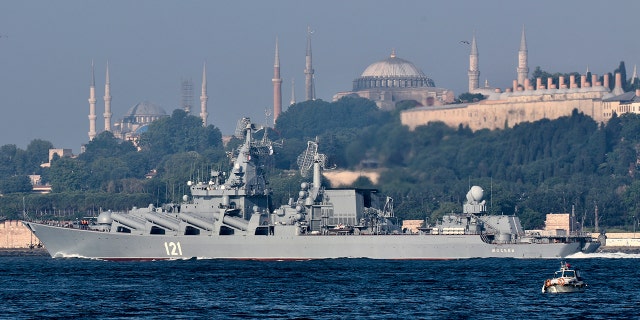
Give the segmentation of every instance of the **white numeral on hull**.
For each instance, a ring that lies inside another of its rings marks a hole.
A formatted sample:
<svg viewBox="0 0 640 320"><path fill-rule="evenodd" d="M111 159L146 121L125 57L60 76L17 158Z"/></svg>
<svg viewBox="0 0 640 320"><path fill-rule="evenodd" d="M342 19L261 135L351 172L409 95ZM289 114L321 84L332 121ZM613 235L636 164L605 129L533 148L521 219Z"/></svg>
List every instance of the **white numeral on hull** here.
<svg viewBox="0 0 640 320"><path fill-rule="evenodd" d="M182 256L182 252L180 242L164 242L165 249L168 256Z"/></svg>

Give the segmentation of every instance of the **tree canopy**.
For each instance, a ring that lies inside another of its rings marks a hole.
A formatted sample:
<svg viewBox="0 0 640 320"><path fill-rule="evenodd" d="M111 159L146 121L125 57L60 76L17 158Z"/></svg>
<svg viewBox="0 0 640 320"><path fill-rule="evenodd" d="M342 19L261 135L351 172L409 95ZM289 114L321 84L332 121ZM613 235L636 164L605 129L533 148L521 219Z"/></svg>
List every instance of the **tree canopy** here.
<svg viewBox="0 0 640 320"><path fill-rule="evenodd" d="M377 185L364 178L353 183L358 187L375 187L395 199L397 217L404 219L434 219L460 208L470 184L484 187L491 214L518 214L526 228L541 228L547 213L573 212L586 227L595 225L595 206L600 212L600 225L627 228L640 213L640 206L636 206L639 187L640 116L632 114L615 115L604 125L576 111L571 115L557 119L523 123L504 130L481 130L474 132L466 127L451 128L439 122L417 127L412 131L401 125L397 111L389 112L380 110L370 100L348 97L335 102L309 101L293 105L279 117L274 131L269 130L269 138L285 142L276 152L276 162L271 177L275 205L285 203L290 195L296 193L301 178L297 171L296 158L306 147L307 140L318 138L320 145L319 152L326 154L331 163L342 169L361 170L364 163L374 163L380 175ZM177 109L171 116L153 123L140 138L140 151L130 142L120 141L105 131L86 145L86 152L75 158L54 158L49 169L41 169L39 164L45 161L50 142L35 139L25 151L11 145L0 146L0 188L6 195L0 198L0 216L18 215L21 211L20 192L24 191L24 179L12 178L41 171L55 191L49 195L26 195L27 210L43 212L66 210L82 214L103 208L115 210L179 200L187 192L186 181L206 178L212 168L226 170L230 164L225 154L238 144L234 139L224 148L219 130L211 125L204 128L200 119ZM411 108L410 103L403 102L401 108Z"/></svg>

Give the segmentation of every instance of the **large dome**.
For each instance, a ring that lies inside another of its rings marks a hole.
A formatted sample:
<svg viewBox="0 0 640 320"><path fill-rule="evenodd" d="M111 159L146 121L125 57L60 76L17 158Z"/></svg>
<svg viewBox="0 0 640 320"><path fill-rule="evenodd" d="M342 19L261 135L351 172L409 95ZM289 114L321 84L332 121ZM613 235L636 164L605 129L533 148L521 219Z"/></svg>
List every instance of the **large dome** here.
<svg viewBox="0 0 640 320"><path fill-rule="evenodd" d="M129 109L125 116L125 117L136 116L162 116L166 115L165 110L158 106L152 103L147 101L142 102L138 103Z"/></svg>
<svg viewBox="0 0 640 320"><path fill-rule="evenodd" d="M428 77L418 68L412 63L406 60L396 57L394 50L389 58L374 63L368 66L359 78L355 79L353 83L353 91L370 90L394 90L398 89L403 90L407 88L412 88L435 87L434 81Z"/></svg>
<svg viewBox="0 0 640 320"><path fill-rule="evenodd" d="M396 57L395 52L393 52L390 57L384 60L376 62L368 66L360 77L419 77L425 77L424 73L412 63L406 60Z"/></svg>

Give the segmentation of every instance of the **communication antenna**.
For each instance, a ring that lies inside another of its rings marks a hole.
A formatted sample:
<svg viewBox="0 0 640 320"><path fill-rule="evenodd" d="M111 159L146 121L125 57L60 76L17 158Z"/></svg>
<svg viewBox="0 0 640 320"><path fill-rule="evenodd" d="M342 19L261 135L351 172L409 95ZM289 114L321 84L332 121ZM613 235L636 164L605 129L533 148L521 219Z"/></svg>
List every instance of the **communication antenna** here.
<svg viewBox="0 0 640 320"><path fill-rule="evenodd" d="M265 108L265 128L267 128L269 123L270 123L269 120L272 114L270 109L269 108Z"/></svg>
<svg viewBox="0 0 640 320"><path fill-rule="evenodd" d="M326 155L318 153L318 141L308 141L308 145L306 150L298 156L297 161L302 177L307 175L314 162L319 162L322 168L326 168Z"/></svg>
<svg viewBox="0 0 640 320"><path fill-rule="evenodd" d="M191 108L193 104L193 84L191 79L185 79L187 80L182 80L182 88L181 92L182 96L181 106L185 112L189 113L191 112Z"/></svg>
<svg viewBox="0 0 640 320"><path fill-rule="evenodd" d="M248 124L252 123L251 122L250 118L245 117L245 118L240 119L237 123L237 124L234 136L239 139L243 139L245 136L245 130Z"/></svg>

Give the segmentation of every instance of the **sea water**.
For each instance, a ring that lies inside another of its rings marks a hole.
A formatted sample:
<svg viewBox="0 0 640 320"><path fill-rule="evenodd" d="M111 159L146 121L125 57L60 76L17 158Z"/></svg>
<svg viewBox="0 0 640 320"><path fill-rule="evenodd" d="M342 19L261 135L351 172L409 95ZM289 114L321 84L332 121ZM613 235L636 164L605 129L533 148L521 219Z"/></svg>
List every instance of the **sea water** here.
<svg viewBox="0 0 640 320"><path fill-rule="evenodd" d="M250 319L263 318L286 319L603 319L625 319L640 318L640 256L624 254L573 255L565 260L580 270L589 287L584 293L560 294L541 294L541 288L545 279L550 278L560 265L560 260L476 259L441 261L396 261L361 259L336 259L301 261L269 261L185 260L146 262L113 262L83 259L53 259L44 256L0 257L0 319L59 319L63 318L112 319Z"/></svg>

